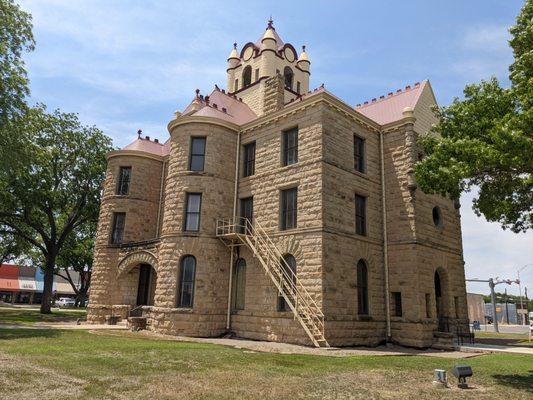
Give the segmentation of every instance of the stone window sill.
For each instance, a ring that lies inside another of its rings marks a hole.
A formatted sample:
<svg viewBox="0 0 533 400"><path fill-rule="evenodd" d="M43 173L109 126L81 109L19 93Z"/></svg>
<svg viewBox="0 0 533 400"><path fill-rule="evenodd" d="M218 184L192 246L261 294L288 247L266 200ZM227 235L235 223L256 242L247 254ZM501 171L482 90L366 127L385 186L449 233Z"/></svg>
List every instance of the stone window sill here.
<svg viewBox="0 0 533 400"><path fill-rule="evenodd" d="M369 315L358 315L357 318L358 321L373 321L373 318Z"/></svg>
<svg viewBox="0 0 533 400"><path fill-rule="evenodd" d="M174 308L170 311L174 314L190 314L194 312L193 308Z"/></svg>

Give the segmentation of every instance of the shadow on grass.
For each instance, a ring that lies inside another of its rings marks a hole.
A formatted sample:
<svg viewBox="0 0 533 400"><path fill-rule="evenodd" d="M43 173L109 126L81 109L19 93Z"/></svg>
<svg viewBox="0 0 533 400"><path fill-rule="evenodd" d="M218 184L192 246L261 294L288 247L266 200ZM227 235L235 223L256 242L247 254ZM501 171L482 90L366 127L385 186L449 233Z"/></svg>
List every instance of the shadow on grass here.
<svg viewBox="0 0 533 400"><path fill-rule="evenodd" d="M496 375L493 375L493 377L499 384L511 387L517 389L521 390L525 390L530 393L533 393L533 370L530 370L528 374L522 375L514 374L504 375L500 374Z"/></svg>
<svg viewBox="0 0 533 400"><path fill-rule="evenodd" d="M59 330L47 329L29 329L7 328L0 328L0 341L5 340L23 339L32 338L51 338L59 336L60 332Z"/></svg>

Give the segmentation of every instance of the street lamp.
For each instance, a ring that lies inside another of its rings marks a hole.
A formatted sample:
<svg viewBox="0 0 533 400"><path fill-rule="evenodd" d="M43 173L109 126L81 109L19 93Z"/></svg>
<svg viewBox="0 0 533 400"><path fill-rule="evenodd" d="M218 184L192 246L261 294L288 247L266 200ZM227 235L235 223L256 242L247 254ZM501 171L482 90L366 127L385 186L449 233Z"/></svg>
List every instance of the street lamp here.
<svg viewBox="0 0 533 400"><path fill-rule="evenodd" d="M533 263L530 263L523 266L517 270L517 280L519 287L520 305L523 325L526 325L526 321L525 314L523 314L524 309L523 306L522 296L521 287L520 272L526 268L527 267L533 265ZM527 315L527 310L526 313Z"/></svg>

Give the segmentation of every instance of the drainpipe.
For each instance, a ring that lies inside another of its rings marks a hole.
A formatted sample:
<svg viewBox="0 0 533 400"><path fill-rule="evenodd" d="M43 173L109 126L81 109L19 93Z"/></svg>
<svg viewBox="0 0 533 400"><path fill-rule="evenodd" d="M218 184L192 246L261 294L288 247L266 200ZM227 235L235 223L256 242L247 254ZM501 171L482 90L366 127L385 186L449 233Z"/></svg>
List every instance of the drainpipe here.
<svg viewBox="0 0 533 400"><path fill-rule="evenodd" d="M233 220L235 224L237 212L238 189L239 175L239 168L240 146L240 132L238 132L236 149L235 158L234 192L233 207ZM227 317L226 315L226 330L229 331L231 330L231 309L232 291L232 287L234 255L234 250L233 245L230 249L229 279L228 288Z"/></svg>
<svg viewBox="0 0 533 400"><path fill-rule="evenodd" d="M161 212L163 205L162 203L164 184L166 176L166 167L167 161L165 160L162 165L161 183L160 188L159 204L157 216L156 235L156 239L159 238L160 234L160 224Z"/></svg>
<svg viewBox="0 0 533 400"><path fill-rule="evenodd" d="M380 133L380 159L382 203L382 215L383 223L382 227L383 243L383 255L384 263L385 303L386 325L386 337L387 342L391 342L391 329L390 306L389 270L388 265L388 253L387 230L386 194L385 186L384 153L384 136L382 130Z"/></svg>

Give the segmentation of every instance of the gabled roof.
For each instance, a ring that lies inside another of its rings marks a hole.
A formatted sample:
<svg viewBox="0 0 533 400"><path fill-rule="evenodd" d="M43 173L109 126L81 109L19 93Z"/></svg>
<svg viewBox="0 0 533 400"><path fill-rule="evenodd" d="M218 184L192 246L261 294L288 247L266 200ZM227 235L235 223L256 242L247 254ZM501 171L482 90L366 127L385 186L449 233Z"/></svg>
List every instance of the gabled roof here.
<svg viewBox="0 0 533 400"><path fill-rule="evenodd" d="M209 96L199 96L198 94L188 107L184 110L183 115L203 116L221 119L238 125L242 125L256 119L257 115L253 112L247 104L237 99L237 97L231 96L216 87Z"/></svg>
<svg viewBox="0 0 533 400"><path fill-rule="evenodd" d="M405 107L410 107L414 109L425 87L429 85L429 81L425 80L421 83L417 82L413 87L407 86L403 89L398 89L395 93L391 92L386 96L382 96L378 99L372 99L372 101L359 104L355 107L357 111L381 125L385 125L399 120L403 118L403 111Z"/></svg>

